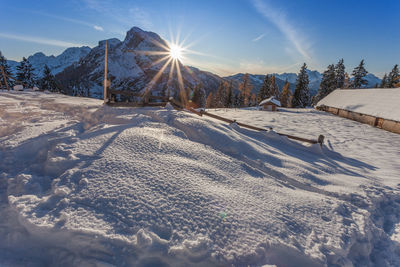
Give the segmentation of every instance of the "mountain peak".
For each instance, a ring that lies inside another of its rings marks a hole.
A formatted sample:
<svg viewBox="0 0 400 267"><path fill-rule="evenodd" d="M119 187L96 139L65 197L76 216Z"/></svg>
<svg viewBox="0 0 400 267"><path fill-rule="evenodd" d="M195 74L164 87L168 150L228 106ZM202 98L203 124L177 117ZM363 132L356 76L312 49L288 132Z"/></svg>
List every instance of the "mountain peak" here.
<svg viewBox="0 0 400 267"><path fill-rule="evenodd" d="M124 48L128 49L147 50L151 51L156 50L164 50L157 44L160 44L167 45L165 41L157 34L153 32L143 30L138 27L132 27L127 33L125 38L123 42L124 44Z"/></svg>

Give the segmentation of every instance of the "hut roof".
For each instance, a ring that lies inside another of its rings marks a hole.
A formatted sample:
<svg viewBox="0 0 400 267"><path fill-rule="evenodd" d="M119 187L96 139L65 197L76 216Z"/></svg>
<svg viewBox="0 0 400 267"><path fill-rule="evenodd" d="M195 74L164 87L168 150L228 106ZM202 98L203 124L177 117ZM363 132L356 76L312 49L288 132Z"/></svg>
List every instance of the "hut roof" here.
<svg viewBox="0 0 400 267"><path fill-rule="evenodd" d="M364 114L396 121L400 121L400 88L382 88L374 89L350 89L346 90L338 89L334 91L318 102L316 106L327 106Z"/></svg>
<svg viewBox="0 0 400 267"><path fill-rule="evenodd" d="M272 97L265 99L260 102L259 106L261 106L269 102L270 102L280 107L281 105L280 101L278 100L273 96Z"/></svg>

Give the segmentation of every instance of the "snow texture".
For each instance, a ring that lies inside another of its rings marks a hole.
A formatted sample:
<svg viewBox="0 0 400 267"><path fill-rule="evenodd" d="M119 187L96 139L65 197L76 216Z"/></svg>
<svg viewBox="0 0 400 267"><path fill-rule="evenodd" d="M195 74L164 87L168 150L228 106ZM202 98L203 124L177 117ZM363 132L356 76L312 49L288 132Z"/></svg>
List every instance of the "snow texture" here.
<svg viewBox="0 0 400 267"><path fill-rule="evenodd" d="M327 106L369 115L395 121L400 121L400 110L399 106L400 100L400 90L395 88L379 88L377 89L351 89L345 90L337 89L321 100L317 103L317 107L323 105Z"/></svg>
<svg viewBox="0 0 400 267"><path fill-rule="evenodd" d="M272 132L257 132L171 108L109 108L99 100L28 91L24 92L0 92L0 262L4 266L261 266L399 266L400 207L399 180L400 136L325 113L312 110L284 109L280 112L268 113L251 109L211 110L216 114L261 127L273 126L276 131L311 138L323 133L327 138L326 146L300 144Z"/></svg>

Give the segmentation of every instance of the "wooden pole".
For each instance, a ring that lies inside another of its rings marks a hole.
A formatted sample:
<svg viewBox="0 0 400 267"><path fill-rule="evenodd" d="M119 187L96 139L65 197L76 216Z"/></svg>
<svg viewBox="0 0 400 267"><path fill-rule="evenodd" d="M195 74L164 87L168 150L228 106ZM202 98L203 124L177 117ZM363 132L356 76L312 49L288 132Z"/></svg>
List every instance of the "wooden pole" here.
<svg viewBox="0 0 400 267"><path fill-rule="evenodd" d="M4 67L2 66L0 66L1 67L1 71L3 76L4 82L8 91L10 91L10 90L9 86L7 82L7 78L6 74L4 70Z"/></svg>
<svg viewBox="0 0 400 267"><path fill-rule="evenodd" d="M108 42L106 39L105 44L105 60L104 77L104 103L108 103L109 102L108 95L108 79L107 75L108 69Z"/></svg>

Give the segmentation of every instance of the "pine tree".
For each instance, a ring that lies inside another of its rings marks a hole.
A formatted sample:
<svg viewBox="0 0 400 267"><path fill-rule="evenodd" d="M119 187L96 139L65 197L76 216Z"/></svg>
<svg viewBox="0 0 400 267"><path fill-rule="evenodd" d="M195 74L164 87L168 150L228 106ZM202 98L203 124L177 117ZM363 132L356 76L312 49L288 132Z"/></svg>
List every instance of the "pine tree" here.
<svg viewBox="0 0 400 267"><path fill-rule="evenodd" d="M233 84L232 80L231 80L227 88L227 95L225 105L225 107L230 108L233 106L234 100Z"/></svg>
<svg viewBox="0 0 400 267"><path fill-rule="evenodd" d="M386 73L385 74L382 79L381 81L380 88L387 88L387 83L388 77Z"/></svg>
<svg viewBox="0 0 400 267"><path fill-rule="evenodd" d="M279 88L276 83L276 79L275 76L266 74L265 78L262 87L261 87L257 98L259 103L260 102L267 98L269 98L273 96L279 99Z"/></svg>
<svg viewBox="0 0 400 267"><path fill-rule="evenodd" d="M291 93L290 88L290 84L286 79L286 81L282 89L282 92L280 96L280 100L282 107L289 107L289 100Z"/></svg>
<svg viewBox="0 0 400 267"><path fill-rule="evenodd" d="M267 75L265 75L264 81L258 93L257 98L258 103L267 98L267 93L270 86L270 77L267 73Z"/></svg>
<svg viewBox="0 0 400 267"><path fill-rule="evenodd" d="M274 75L271 78L270 89L271 95L269 97L273 96L277 99L279 99L280 92L279 94L279 88L276 82L276 79Z"/></svg>
<svg viewBox="0 0 400 267"><path fill-rule="evenodd" d="M365 65L364 60L361 60L360 64L356 67L354 69L352 73L353 77L352 86L350 87L355 88L361 88L369 83L367 81L363 78L367 75L368 71L367 72L364 66Z"/></svg>
<svg viewBox="0 0 400 267"><path fill-rule="evenodd" d="M224 82L220 82L220 83L215 96L215 105L220 108L225 107L225 105L227 97L227 84Z"/></svg>
<svg viewBox="0 0 400 267"><path fill-rule="evenodd" d="M342 59L336 64L335 68L336 86L336 88L334 89L341 88L343 89L345 85L345 78L346 80L345 71L344 60Z"/></svg>
<svg viewBox="0 0 400 267"><path fill-rule="evenodd" d="M389 74L387 78L387 87L390 88L395 88L396 86L400 81L400 75L398 67L398 64L396 64L393 68L391 72Z"/></svg>
<svg viewBox="0 0 400 267"><path fill-rule="evenodd" d="M16 76L17 80L18 80L24 83L25 83L25 68L27 67L25 67L27 60L24 56L23 59L17 67L16 66L17 72L17 78Z"/></svg>
<svg viewBox="0 0 400 267"><path fill-rule="evenodd" d="M325 97L337 88L337 83L335 66L332 63L323 74L322 79L318 93L313 99L313 105L317 104L317 102ZM344 84L344 79L343 81L343 86Z"/></svg>
<svg viewBox="0 0 400 267"><path fill-rule="evenodd" d="M203 108L206 106L206 94L203 86L201 83L195 86L193 95L192 102L194 102L198 107Z"/></svg>
<svg viewBox="0 0 400 267"><path fill-rule="evenodd" d="M233 104L235 108L240 107L240 102L241 104L240 99L240 93L236 93L234 96L234 104Z"/></svg>
<svg viewBox="0 0 400 267"><path fill-rule="evenodd" d="M35 70L34 69L27 59L24 56L23 59L20 64L21 65L17 66L17 80L21 81L22 83L28 87L33 87L35 84L35 78L36 78L33 72Z"/></svg>
<svg viewBox="0 0 400 267"><path fill-rule="evenodd" d="M207 97L206 102L206 108L213 108L214 97L212 92L211 91Z"/></svg>
<svg viewBox="0 0 400 267"><path fill-rule="evenodd" d="M243 81L240 87L240 105L243 106L247 106L249 105L251 90L252 90L252 86L250 82L249 74L248 73L243 76Z"/></svg>
<svg viewBox="0 0 400 267"><path fill-rule="evenodd" d="M9 87L12 88L14 84L14 82L8 77L12 76L12 74L10 70L10 68L5 57L3 56L1 50L0 52L0 66L2 66L6 75L7 76L6 81ZM0 73L0 78L1 84L4 84L4 78L1 72Z"/></svg>
<svg viewBox="0 0 400 267"><path fill-rule="evenodd" d="M46 90L52 91L53 92L58 91L58 90L54 75L53 76L50 69L46 64L44 67L43 76L40 82L41 86L41 89Z"/></svg>
<svg viewBox="0 0 400 267"><path fill-rule="evenodd" d="M254 93L252 93L250 99L249 107L250 106L256 106L257 104L257 95Z"/></svg>
<svg viewBox="0 0 400 267"><path fill-rule="evenodd" d="M310 105L310 94L308 86L309 84L309 80L307 72L307 66L305 62L303 66L302 66L297 78L296 83L296 87L292 101L292 106L298 108L304 108Z"/></svg>

